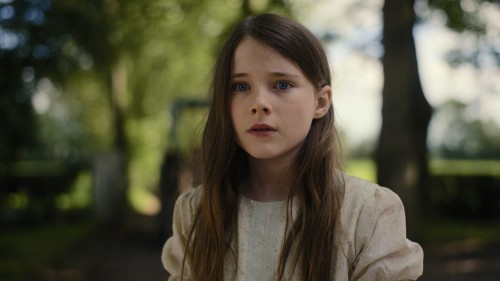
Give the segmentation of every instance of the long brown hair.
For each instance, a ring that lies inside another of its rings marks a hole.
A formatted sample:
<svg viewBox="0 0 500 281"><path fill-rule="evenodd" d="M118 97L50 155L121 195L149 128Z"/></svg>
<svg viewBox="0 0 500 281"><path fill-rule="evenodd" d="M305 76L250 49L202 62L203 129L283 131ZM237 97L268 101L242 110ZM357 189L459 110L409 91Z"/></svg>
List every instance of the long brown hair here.
<svg viewBox="0 0 500 281"><path fill-rule="evenodd" d="M271 14L264 14L246 18L238 24L223 46L215 63L210 91L210 107L202 142L202 157L203 165L202 186L203 190L194 222L188 237L185 260L189 263L193 280L208 280L219 281L223 279L224 263L226 255L232 254L230 245L237 226L238 186L247 172L247 154L236 143L234 130L232 126L229 108L231 94L230 77L233 63L234 51L243 38L250 37L269 46L295 64L318 89L331 84L331 77L327 57L320 41L304 26L288 18ZM297 158L295 164L297 171L288 200L287 229L278 267L278 280L289 277L285 271L285 263L291 262L293 270L300 264L303 280L331 280L336 246L335 235L340 215L340 208L343 195L343 181L340 174L335 172L338 167L335 144L337 139L334 123L333 107L330 107L326 115L322 118L314 120ZM291 219L292 199L297 193L301 199L297 219Z"/></svg>

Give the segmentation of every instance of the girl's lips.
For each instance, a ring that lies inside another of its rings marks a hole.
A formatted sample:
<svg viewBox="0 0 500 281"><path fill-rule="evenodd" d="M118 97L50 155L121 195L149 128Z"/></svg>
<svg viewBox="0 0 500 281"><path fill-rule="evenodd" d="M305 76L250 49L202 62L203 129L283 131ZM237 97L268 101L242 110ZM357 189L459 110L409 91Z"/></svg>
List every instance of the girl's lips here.
<svg viewBox="0 0 500 281"><path fill-rule="evenodd" d="M248 131L250 133L259 136L267 136L277 131L275 128L266 124L256 124L249 128Z"/></svg>

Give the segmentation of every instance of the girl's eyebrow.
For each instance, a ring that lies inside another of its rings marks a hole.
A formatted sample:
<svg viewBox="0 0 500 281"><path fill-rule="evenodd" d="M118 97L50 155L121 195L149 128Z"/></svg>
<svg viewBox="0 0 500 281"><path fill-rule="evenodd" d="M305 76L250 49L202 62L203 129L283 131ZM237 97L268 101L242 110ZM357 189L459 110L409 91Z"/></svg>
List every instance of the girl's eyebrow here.
<svg viewBox="0 0 500 281"><path fill-rule="evenodd" d="M271 76L280 77L298 78L299 76L300 75L284 72L271 72L270 74ZM231 79L243 77L245 77L250 76L246 73L235 73L230 76Z"/></svg>
<svg viewBox="0 0 500 281"><path fill-rule="evenodd" d="M234 78L245 77L249 75L245 73L235 73L237 74L233 74L229 77L232 79Z"/></svg>
<svg viewBox="0 0 500 281"><path fill-rule="evenodd" d="M298 78L299 76L300 75L284 72L272 72L271 74L272 76L281 77Z"/></svg>

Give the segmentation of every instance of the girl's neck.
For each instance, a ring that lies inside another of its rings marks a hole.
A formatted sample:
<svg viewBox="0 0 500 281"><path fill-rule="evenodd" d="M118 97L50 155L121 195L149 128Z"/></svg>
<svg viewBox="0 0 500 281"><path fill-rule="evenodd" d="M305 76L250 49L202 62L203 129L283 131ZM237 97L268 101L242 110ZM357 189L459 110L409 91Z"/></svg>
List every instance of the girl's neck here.
<svg viewBox="0 0 500 281"><path fill-rule="evenodd" d="M276 162L257 159L249 157L249 169L248 178L245 179L241 187L242 194L251 199L257 201L261 201L266 202L287 200L291 187L290 179L293 174L293 165L289 162Z"/></svg>

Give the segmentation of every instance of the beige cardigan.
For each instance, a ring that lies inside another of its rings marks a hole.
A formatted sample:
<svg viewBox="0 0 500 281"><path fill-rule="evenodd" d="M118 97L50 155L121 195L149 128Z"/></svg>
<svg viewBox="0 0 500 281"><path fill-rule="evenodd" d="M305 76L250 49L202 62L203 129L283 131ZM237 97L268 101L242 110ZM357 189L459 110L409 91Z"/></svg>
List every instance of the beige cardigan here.
<svg viewBox="0 0 500 281"><path fill-rule="evenodd" d="M406 230L404 208L398 196L388 189L355 177L345 176L345 195L341 212L342 229L337 231L342 251L336 252L333 276L333 280L357 280L361 281L386 280L416 280L423 272L423 252L420 246L406 238ZM239 201L238 220L238 233L233 244L236 255L226 256L224 280L250 280L261 281L274 280L284 233L286 212L286 202L259 202L243 197ZM175 204L173 223L173 236L168 239L163 248L162 257L163 265L170 274L169 281L190 280L190 269L186 262L185 277L181 279L180 274L187 237L201 192L201 187L182 193ZM291 280L301 280L300 266L298 266ZM353 265L353 271L349 274L349 264Z"/></svg>

